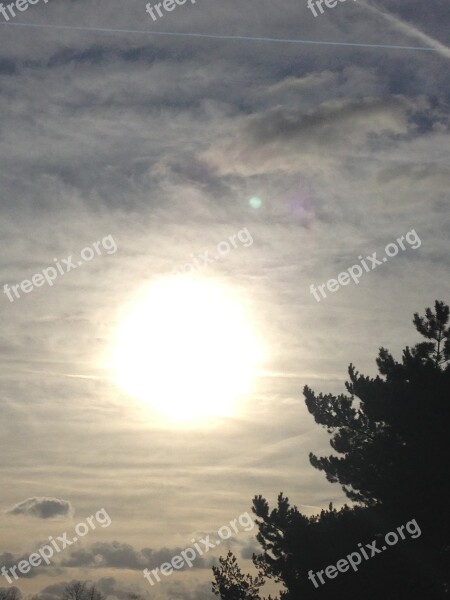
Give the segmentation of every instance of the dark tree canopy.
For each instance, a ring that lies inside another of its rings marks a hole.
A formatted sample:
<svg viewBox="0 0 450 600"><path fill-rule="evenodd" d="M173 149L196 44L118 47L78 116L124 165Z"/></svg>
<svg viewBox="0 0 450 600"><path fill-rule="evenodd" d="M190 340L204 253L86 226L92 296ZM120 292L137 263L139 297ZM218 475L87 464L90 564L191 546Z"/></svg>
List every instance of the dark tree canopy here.
<svg viewBox="0 0 450 600"><path fill-rule="evenodd" d="M401 362L397 362L386 349L381 348L377 362L380 375L374 378L360 375L351 364L349 370L350 381L346 385L350 396L316 395L306 386L304 390L306 405L316 421L333 434L330 443L338 456L320 457L310 454L312 466L325 472L329 481L341 483L349 499L368 506L380 504L387 510L396 511L414 510L417 516L429 513L430 499L442 515L449 501L447 480L450 469L450 438L448 434L450 422L450 348L449 307L436 300L434 313L428 308L424 319L414 314L415 328L429 340L404 350Z"/></svg>
<svg viewBox="0 0 450 600"><path fill-rule="evenodd" d="M265 498L257 496L253 502L262 553L252 558L260 578L246 579L239 569L235 557L230 553L214 571L215 581L213 591L224 600L258 600L264 580L270 579L282 585L280 600L300 600L331 598L338 600L359 597L373 600L383 597L393 600L442 600L450 598L450 523L446 513L449 498L450 448L450 348L449 307L436 300L434 311L427 309L424 318L415 313L413 322L417 330L427 340L404 350L401 361L397 362L387 350L381 347L377 361L379 375L374 378L363 376L350 364L346 395L316 394L306 386L304 390L306 405L316 422L326 428L332 436L330 442L335 454L324 458L310 454L311 465L324 471L329 482L341 484L353 506L336 510L332 506L313 517L304 516L280 493L277 508L270 510ZM316 589L308 578L308 572L323 569L356 550L358 543L372 542L414 518L419 525L422 534L416 539L407 539L370 559L356 572L342 574Z"/></svg>

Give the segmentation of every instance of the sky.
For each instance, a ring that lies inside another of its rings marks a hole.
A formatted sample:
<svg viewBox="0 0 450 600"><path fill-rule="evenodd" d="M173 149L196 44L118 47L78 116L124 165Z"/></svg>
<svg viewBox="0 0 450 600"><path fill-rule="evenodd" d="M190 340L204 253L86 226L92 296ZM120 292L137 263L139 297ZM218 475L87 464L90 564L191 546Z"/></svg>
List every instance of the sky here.
<svg viewBox="0 0 450 600"><path fill-rule="evenodd" d="M66 583L75 579L95 581L110 600L128 598L132 593L156 600L211 600L211 565L230 546L245 569L250 569L256 529L244 528L193 564L152 586L143 578L143 569L160 565L196 541L251 510L252 498L261 493L273 505L282 490L306 515L346 501L343 491L310 466L308 453L329 454L328 437L308 413L301 394L305 384L323 393L344 393L348 364L374 377L378 348L387 347L396 355L419 340L410 319L438 299L448 301L449 80L448 3L444 0L346 0L314 17L305 0L189 1L153 22L142 0L41 1L8 20L0 15L1 287L1 443L0 565L13 565L55 537L98 513L97 527L57 555L49 565L36 566L13 583L26 595L39 593L42 600L57 600ZM200 321L207 312L209 325L227 339L212 352L203 352L207 402L213 408L226 387L223 371L231 382L247 348L242 332L247 326L263 350L246 391L237 398L231 414L184 422L161 417L157 406L118 386L113 359L121 326L150 288L175 279L181 315L178 325L190 322L188 339L179 339L165 308L147 307L154 321L168 327L169 350L161 333L122 347L121 359L140 366L144 382L157 378L158 353L174 352L164 389L152 390L160 409L168 389L188 413L195 403L191 387L184 396L180 359L209 339ZM246 323L237 330L227 328L226 309L208 310L203 293L189 297L188 277L232 296ZM38 279L34 289L10 289L51 267L50 282Z"/></svg>

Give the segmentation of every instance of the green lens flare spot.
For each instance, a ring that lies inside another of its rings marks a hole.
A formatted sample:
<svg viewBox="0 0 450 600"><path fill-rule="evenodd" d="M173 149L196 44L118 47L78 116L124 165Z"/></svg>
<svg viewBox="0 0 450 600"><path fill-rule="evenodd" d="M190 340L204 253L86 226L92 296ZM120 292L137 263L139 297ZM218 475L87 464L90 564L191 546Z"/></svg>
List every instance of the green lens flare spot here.
<svg viewBox="0 0 450 600"><path fill-rule="evenodd" d="M262 205L262 200L258 197L254 196L249 199L249 204L252 208L257 209L259 209Z"/></svg>

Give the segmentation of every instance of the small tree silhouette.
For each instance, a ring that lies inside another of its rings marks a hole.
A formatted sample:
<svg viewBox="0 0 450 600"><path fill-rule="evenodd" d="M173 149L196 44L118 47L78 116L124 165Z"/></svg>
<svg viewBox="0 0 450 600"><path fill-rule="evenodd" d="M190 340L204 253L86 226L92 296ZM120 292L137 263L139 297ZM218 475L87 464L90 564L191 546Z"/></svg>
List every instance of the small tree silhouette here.
<svg viewBox="0 0 450 600"><path fill-rule="evenodd" d="M264 578L260 575L253 577L250 575L243 575L233 554L229 551L225 558L219 557L220 567L212 567L215 578L213 585L213 592L217 595L228 600L239 600L243 598L247 600L259 600L259 588L264 584Z"/></svg>
<svg viewBox="0 0 450 600"><path fill-rule="evenodd" d="M62 600L105 600L106 597L96 588L95 584L91 584L86 581L80 581L76 580L66 585L63 595Z"/></svg>

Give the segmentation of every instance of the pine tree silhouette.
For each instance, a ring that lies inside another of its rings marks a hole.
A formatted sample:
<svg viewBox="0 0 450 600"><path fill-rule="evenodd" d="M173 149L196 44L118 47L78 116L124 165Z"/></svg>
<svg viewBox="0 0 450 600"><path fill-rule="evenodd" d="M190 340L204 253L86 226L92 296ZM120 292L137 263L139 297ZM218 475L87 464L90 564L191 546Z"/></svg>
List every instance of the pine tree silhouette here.
<svg viewBox="0 0 450 600"><path fill-rule="evenodd" d="M271 579L281 585L280 600L302 600L329 598L337 600L359 597L374 600L384 596L390 600L442 600L450 598L450 554L448 514L450 458L450 348L449 307L437 300L433 311L427 308L424 318L415 313L413 321L417 331L428 340L404 350L401 362L397 362L386 349L381 347L377 361L379 376L372 378L360 375L352 364L349 369L348 395L316 394L308 387L304 388L305 403L316 422L326 428L331 435L330 443L336 454L326 457L310 456L311 465L325 472L328 481L341 485L350 500L357 504L337 511L332 506L313 517L304 516L280 493L277 508L270 511L267 501L260 496L254 497L253 508L259 530L257 537L263 552L252 559L261 577L252 588L239 585L244 580L232 553L214 571L215 582L213 591L224 600L257 600L264 579ZM323 569L359 549L358 543L383 542L385 534L413 520L419 525L420 537L404 539L365 561L357 571L344 572L316 588L308 578L308 572Z"/></svg>

